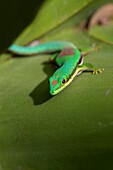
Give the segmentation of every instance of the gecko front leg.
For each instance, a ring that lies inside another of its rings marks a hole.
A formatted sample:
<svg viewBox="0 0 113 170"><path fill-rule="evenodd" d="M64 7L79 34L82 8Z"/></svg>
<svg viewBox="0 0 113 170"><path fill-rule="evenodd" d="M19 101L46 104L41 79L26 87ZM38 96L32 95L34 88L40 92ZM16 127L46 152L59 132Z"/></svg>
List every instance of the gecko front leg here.
<svg viewBox="0 0 113 170"><path fill-rule="evenodd" d="M94 74L102 73L102 72L104 69L97 68L93 65L90 63L83 63L83 64L77 67L77 73L78 71L77 75L78 75L84 71L89 71L93 73Z"/></svg>

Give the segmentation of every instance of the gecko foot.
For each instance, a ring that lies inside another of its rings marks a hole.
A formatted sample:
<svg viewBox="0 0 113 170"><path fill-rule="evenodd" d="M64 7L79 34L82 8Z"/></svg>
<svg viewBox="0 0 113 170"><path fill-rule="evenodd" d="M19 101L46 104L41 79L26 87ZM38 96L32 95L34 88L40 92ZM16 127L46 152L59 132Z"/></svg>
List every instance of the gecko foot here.
<svg viewBox="0 0 113 170"><path fill-rule="evenodd" d="M105 68L101 69L96 69L93 71L93 75L94 74L102 73L102 72L104 69Z"/></svg>

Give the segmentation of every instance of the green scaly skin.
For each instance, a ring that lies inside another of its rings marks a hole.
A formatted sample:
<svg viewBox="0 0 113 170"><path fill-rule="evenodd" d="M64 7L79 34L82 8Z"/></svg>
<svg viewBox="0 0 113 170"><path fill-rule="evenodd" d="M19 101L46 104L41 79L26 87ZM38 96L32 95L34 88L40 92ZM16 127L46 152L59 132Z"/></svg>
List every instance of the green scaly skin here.
<svg viewBox="0 0 113 170"><path fill-rule="evenodd" d="M51 95L55 95L62 91L65 87L71 83L75 76L79 75L80 74L84 71L86 70L94 72L92 73L94 74L101 73L102 71L101 69L97 69L91 64L87 63L83 63L83 58L81 53L77 47L72 43L65 41L56 41L52 42L49 42L40 44L32 47L26 46L11 45L11 46L7 49L13 53L21 55L29 55L41 53L56 52L56 55L52 55L50 59L51 60L53 61L54 60L60 68L55 71L53 75L49 78L50 88L50 93Z"/></svg>

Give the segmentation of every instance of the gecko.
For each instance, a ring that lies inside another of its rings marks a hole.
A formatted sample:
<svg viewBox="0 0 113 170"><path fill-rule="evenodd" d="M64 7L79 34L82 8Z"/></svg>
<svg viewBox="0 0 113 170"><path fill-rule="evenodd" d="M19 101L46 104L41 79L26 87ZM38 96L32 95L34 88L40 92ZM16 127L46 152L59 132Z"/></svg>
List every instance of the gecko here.
<svg viewBox="0 0 113 170"><path fill-rule="evenodd" d="M57 94L60 92L70 84L76 76L80 75L83 71L89 71L93 72L93 74L101 73L102 71L102 69L98 69L93 65L90 63L84 63L83 56L84 56L82 52L72 43L67 41L53 41L49 42L39 43L38 45L32 46L21 46L14 44L13 43L10 47L9 45L8 51L15 54L27 56L25 55L31 55L43 53L54 53L54 55L51 55L50 59L51 61L55 61L58 66L59 66L58 68L49 79L50 93L52 96Z"/></svg>

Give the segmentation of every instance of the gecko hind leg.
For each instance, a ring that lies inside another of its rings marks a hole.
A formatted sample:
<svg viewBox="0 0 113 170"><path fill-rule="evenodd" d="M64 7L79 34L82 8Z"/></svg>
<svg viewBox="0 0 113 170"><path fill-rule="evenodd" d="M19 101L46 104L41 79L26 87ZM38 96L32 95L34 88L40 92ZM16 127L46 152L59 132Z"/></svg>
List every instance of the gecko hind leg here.
<svg viewBox="0 0 113 170"><path fill-rule="evenodd" d="M54 53L56 54L52 54L49 59L50 62L55 63L57 61L55 61L57 57L59 54L60 53Z"/></svg>
<svg viewBox="0 0 113 170"><path fill-rule="evenodd" d="M57 63L56 64L56 59L59 54L60 53L55 53L51 55L49 59L49 62L53 65L54 65L57 70L59 67Z"/></svg>
<svg viewBox="0 0 113 170"><path fill-rule="evenodd" d="M82 50L82 52L81 52L83 56L85 56L95 51L96 51L101 48L101 46L97 46L94 44L93 43L92 47L87 48Z"/></svg>

